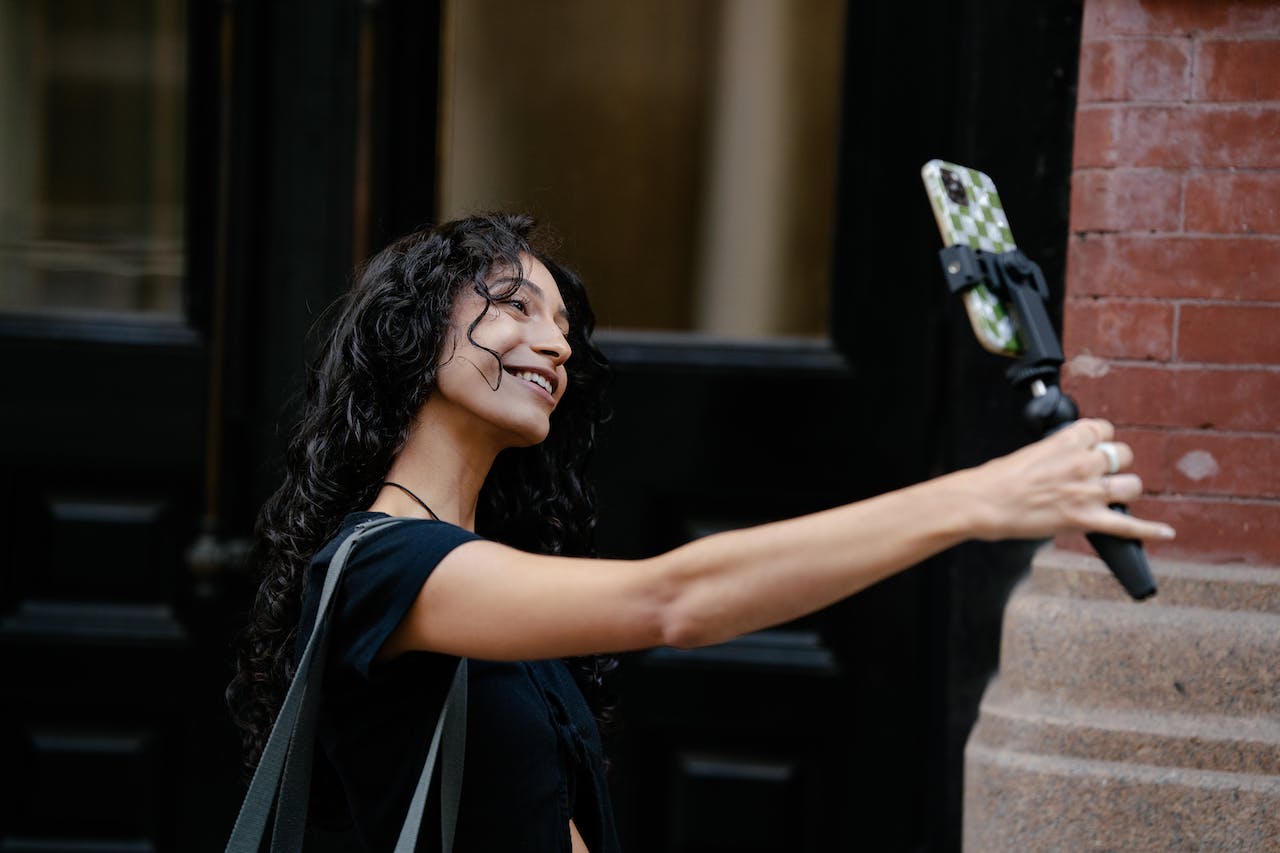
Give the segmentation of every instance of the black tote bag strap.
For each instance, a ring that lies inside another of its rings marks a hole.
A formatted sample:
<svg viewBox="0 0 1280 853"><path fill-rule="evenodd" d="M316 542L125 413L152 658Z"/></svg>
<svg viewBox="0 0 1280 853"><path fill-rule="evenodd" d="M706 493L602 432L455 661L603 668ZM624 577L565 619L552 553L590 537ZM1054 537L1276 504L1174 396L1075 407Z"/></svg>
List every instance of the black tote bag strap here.
<svg viewBox="0 0 1280 853"><path fill-rule="evenodd" d="M316 618L308 645L315 644L314 652L305 670L300 662L295 680L303 676L302 692L285 753L285 759L279 781L271 848L272 853L302 853L310 794L310 784L316 734L316 726L328 653L331 617L338 585L351 553L358 542L367 535L395 523L396 519L389 518L366 522L357 526L335 553L327 569Z"/></svg>
<svg viewBox="0 0 1280 853"><path fill-rule="evenodd" d="M358 526L340 545L327 570L312 631L255 771L226 848L227 853L257 853L280 783L293 734L304 699L314 657L327 623L327 614L343 567L354 544L373 524Z"/></svg>
<svg viewBox="0 0 1280 853"><path fill-rule="evenodd" d="M466 735L467 703L467 660L463 657L460 661L431 741L424 767L414 792L393 853L414 853L436 759L443 745L443 758L441 774L441 853L450 853L453 843L460 798Z"/></svg>
<svg viewBox="0 0 1280 853"><path fill-rule="evenodd" d="M226 853L258 853L273 803L280 796L271 848L274 853L300 853L304 839L311 770L321 684L327 653L329 615L340 576L354 545L364 536L400 520L389 518L362 523L341 543L326 572L313 629L255 772L227 845ZM429 786L438 746L444 739L444 762L442 782L442 849L447 853L452 846L465 740L466 700L466 660L462 660L433 735L432 744L418 787ZM420 806L415 816L412 806L400 836L404 838L411 819L414 825L410 839L415 839L422 818ZM448 734L443 733L448 717L454 717Z"/></svg>

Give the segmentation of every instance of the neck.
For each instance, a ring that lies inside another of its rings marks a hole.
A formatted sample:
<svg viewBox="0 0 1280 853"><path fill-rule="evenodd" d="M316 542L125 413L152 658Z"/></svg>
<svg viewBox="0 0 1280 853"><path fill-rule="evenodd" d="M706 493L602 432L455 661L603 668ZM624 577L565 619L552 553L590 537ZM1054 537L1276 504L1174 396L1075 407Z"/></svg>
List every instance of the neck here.
<svg viewBox="0 0 1280 853"><path fill-rule="evenodd" d="M437 417L429 403L415 420L408 439L383 479L401 484L413 492L435 512L440 520L474 531L479 493L501 446L475 440L473 423L470 437L460 424L452 424L448 418ZM368 509L396 516L429 519L428 513L408 495L398 489L384 486Z"/></svg>

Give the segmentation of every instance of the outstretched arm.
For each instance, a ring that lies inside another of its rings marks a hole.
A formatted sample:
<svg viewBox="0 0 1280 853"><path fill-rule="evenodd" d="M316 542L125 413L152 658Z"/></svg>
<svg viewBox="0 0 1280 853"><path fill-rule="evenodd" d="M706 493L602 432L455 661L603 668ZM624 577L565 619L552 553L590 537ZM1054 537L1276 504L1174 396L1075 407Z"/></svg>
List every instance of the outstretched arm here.
<svg viewBox="0 0 1280 853"><path fill-rule="evenodd" d="M1170 527L1109 511L1107 502L1131 500L1141 494L1141 481L1132 473L1103 477L1109 461L1094 445L1112 438L1113 428L1105 421L1087 420L1009 455L979 466L866 500L798 518L705 537L653 558L637 561L588 560L527 554L495 543L480 541L460 545L438 565L382 653L388 657L413 648L488 659L536 659L668 645L690 647L718 642L746 632L778 624L829 605L965 539L1037 538L1081 530L1145 539L1172 537ZM1122 469L1133 461L1128 447L1118 444Z"/></svg>

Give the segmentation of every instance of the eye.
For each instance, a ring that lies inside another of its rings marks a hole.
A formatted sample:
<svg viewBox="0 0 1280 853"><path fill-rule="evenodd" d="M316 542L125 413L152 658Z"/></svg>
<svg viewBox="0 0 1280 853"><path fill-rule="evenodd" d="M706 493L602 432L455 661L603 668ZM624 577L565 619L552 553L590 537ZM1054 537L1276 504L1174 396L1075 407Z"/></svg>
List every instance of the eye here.
<svg viewBox="0 0 1280 853"><path fill-rule="evenodd" d="M511 299L505 300L505 304L510 306L519 313L527 315L529 313L528 309L528 305L525 300L518 298L513 298Z"/></svg>

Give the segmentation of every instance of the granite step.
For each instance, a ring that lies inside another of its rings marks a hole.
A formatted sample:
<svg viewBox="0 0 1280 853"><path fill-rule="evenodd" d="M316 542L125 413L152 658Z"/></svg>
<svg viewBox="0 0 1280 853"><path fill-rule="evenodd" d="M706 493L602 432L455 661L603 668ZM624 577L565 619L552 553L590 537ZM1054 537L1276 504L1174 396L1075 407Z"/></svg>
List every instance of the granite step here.
<svg viewBox="0 0 1280 853"><path fill-rule="evenodd" d="M1154 561L1160 594L1144 603L1131 602L1097 559L1051 550L1038 556L1030 576L1015 589L1005 612L999 676L988 687L965 751L964 848L972 853L1099 850L1211 850L1280 851L1280 569Z"/></svg>

